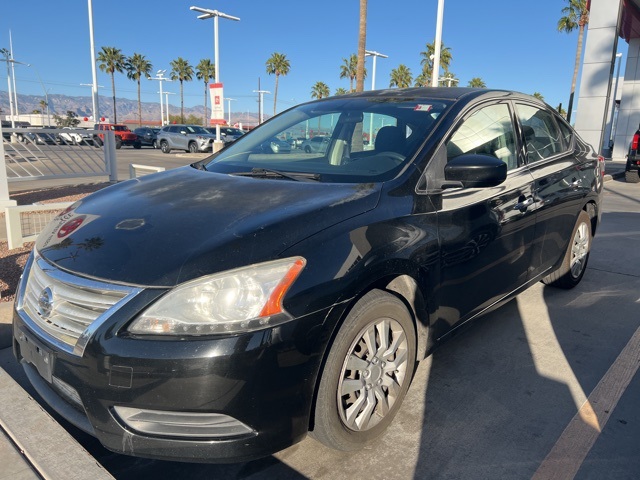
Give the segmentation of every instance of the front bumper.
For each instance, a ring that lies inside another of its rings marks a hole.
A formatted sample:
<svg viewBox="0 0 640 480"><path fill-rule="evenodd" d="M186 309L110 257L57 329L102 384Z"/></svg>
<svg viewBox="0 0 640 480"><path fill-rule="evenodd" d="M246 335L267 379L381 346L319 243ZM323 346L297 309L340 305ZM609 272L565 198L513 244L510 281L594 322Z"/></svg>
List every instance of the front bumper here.
<svg viewBox="0 0 640 480"><path fill-rule="evenodd" d="M318 334L327 312L322 311L267 330L225 338L183 338L168 340L117 335L118 329L127 321L116 313L108 324L102 325L89 342L81 357L58 349L38 335L23 319L24 311L14 313L13 344L15 356L22 364L36 390L57 412L74 425L96 437L107 449L120 453L143 457L215 463L245 461L268 455L300 441L307 433L316 379L324 347ZM149 412L182 412L200 418L218 414L238 428L202 436L163 431L164 427L125 421L116 411L118 406ZM142 297L132 303L142 302Z"/></svg>

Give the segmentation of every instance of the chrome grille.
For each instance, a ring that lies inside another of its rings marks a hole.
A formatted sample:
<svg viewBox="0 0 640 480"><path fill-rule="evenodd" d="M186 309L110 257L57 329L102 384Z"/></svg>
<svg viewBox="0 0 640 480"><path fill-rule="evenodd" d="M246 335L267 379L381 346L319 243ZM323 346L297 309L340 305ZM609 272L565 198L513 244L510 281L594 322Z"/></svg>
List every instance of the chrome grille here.
<svg viewBox="0 0 640 480"><path fill-rule="evenodd" d="M18 306L18 311L23 319L39 334L70 353L81 355L92 332L117 309L138 293L140 289L89 280L66 273L54 267L36 255L25 271L27 278Z"/></svg>

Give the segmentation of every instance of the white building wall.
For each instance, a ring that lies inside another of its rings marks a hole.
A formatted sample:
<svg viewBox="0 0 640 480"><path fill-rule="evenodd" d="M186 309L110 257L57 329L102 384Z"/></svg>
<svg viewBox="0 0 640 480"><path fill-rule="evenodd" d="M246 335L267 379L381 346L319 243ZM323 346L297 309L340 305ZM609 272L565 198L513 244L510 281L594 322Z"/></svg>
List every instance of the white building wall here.
<svg viewBox="0 0 640 480"><path fill-rule="evenodd" d="M628 151L628 147L632 137L640 124L640 38L633 39L629 42L628 55L626 63L624 82L622 90L622 95L614 139L614 143L613 158L619 160L624 158Z"/></svg>
<svg viewBox="0 0 640 480"><path fill-rule="evenodd" d="M622 9L622 0L591 0L590 17L585 45L585 50L580 83L580 90L575 127L582 138L600 152L603 142L603 134L607 120L607 115L611 92L611 87L617 47L618 33L618 25Z"/></svg>

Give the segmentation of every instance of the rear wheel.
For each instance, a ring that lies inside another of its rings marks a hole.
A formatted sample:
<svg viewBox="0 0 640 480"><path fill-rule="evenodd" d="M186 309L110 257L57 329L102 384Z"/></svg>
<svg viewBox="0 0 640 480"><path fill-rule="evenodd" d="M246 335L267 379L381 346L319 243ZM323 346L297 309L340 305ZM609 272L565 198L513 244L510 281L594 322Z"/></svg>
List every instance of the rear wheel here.
<svg viewBox="0 0 640 480"><path fill-rule="evenodd" d="M591 221L589 215L583 210L579 215L561 267L556 271L541 280L546 284L555 287L566 289L571 289L579 284L585 272L588 260L591 243Z"/></svg>
<svg viewBox="0 0 640 480"><path fill-rule="evenodd" d="M141 149L141 142L137 141L138 142L135 142L133 146L135 150L136 149Z"/></svg>
<svg viewBox="0 0 640 480"><path fill-rule="evenodd" d="M325 366L321 374L314 418L315 422L312 436L329 447L346 451L359 449L382 434L398 411L411 382L416 360L415 331L411 315L404 304L397 297L380 290L372 290L360 299L349 313L331 345Z"/></svg>
<svg viewBox="0 0 640 480"><path fill-rule="evenodd" d="M158 148L158 144L157 140L154 140L152 144L152 146L154 149L158 149L159 147Z"/></svg>
<svg viewBox="0 0 640 480"><path fill-rule="evenodd" d="M97 148L102 146L103 144L102 140L97 136L95 136L94 139L94 146Z"/></svg>
<svg viewBox="0 0 640 480"><path fill-rule="evenodd" d="M120 149L121 148L123 143L121 138L120 137L116 137L115 142L115 147L116 149Z"/></svg>
<svg viewBox="0 0 640 480"><path fill-rule="evenodd" d="M167 141L164 140L160 142L160 147L162 152L166 154L170 153L171 150Z"/></svg>
<svg viewBox="0 0 640 480"><path fill-rule="evenodd" d="M640 178L639 171L637 170L628 170L630 171L625 171L625 179L627 183L638 183L640 182Z"/></svg>

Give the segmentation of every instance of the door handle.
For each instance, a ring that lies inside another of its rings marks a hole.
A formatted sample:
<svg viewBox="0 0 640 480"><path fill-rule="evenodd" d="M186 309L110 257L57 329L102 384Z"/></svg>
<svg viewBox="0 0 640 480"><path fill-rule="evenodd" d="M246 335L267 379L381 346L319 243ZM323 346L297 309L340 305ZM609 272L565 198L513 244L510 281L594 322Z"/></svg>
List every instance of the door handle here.
<svg viewBox="0 0 640 480"><path fill-rule="evenodd" d="M514 210L520 210L521 212L525 212L528 208L530 206L534 204L534 200L532 196L529 196L519 202L514 206Z"/></svg>

